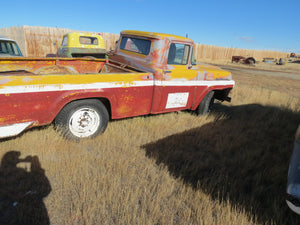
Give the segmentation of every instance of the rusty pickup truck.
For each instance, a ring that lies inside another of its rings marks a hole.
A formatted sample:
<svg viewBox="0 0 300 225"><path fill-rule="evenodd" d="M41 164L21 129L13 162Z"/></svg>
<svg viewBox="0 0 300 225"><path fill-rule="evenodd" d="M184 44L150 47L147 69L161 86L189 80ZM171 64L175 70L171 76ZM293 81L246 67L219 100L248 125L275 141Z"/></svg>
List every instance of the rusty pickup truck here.
<svg viewBox="0 0 300 225"><path fill-rule="evenodd" d="M63 134L67 138L74 139L93 138L104 132L110 119L116 119L151 114L157 114L189 109L199 114L204 114L208 112L215 99L223 101L230 101L229 93L234 86L231 73L214 66L197 64L194 56L193 41L184 37L159 33L136 31L122 31L114 50L109 53L109 59L65 59L61 58L28 60L15 58L0 61L0 138L15 136L30 128L53 123ZM57 72L52 72L54 68L58 68ZM93 65L91 70L89 64Z"/></svg>

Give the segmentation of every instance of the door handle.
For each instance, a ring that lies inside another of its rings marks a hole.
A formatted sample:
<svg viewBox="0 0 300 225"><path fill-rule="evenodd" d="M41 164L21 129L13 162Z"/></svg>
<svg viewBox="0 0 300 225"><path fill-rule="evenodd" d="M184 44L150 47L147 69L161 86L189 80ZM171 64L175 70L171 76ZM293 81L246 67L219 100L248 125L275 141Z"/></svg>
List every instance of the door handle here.
<svg viewBox="0 0 300 225"><path fill-rule="evenodd" d="M172 73L172 71L163 71L164 75L166 73Z"/></svg>

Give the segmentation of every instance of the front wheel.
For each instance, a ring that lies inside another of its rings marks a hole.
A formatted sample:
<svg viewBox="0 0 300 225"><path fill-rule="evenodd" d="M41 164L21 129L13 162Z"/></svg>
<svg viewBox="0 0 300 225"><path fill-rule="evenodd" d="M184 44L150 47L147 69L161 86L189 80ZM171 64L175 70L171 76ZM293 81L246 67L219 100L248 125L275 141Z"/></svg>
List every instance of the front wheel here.
<svg viewBox="0 0 300 225"><path fill-rule="evenodd" d="M55 125L63 134L66 138L73 139L77 140L85 138L93 138L100 134L104 132L107 126L109 118L108 112L106 108L100 100L92 99L86 100L80 100L72 102L65 106L60 112L55 119Z"/></svg>
<svg viewBox="0 0 300 225"><path fill-rule="evenodd" d="M202 100L199 105L195 111L197 115L204 115L208 113L211 109L214 102L214 91L210 91Z"/></svg>

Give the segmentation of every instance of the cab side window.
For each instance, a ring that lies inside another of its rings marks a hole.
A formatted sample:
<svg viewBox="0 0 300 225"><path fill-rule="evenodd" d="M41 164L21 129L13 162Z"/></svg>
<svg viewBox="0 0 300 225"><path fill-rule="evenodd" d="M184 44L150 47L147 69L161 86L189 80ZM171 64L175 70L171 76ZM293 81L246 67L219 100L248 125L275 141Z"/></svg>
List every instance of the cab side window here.
<svg viewBox="0 0 300 225"><path fill-rule="evenodd" d="M170 46L169 52L168 59L167 63L172 65L185 65L188 63L188 59L189 55L190 47L189 45L180 44L176 43L172 43Z"/></svg>
<svg viewBox="0 0 300 225"><path fill-rule="evenodd" d="M67 36L63 37L63 38L61 46L67 46L68 41L68 37Z"/></svg>

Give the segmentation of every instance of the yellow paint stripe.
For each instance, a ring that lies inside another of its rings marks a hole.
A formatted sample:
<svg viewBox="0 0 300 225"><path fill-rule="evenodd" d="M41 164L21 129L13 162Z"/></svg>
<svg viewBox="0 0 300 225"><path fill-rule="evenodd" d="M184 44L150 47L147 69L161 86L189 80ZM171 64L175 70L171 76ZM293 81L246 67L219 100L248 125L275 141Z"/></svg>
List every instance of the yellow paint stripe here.
<svg viewBox="0 0 300 225"><path fill-rule="evenodd" d="M78 74L50 75L28 76L4 76L0 81L0 88L3 88L3 86L18 86L27 85L25 86L34 85L41 85L41 84L45 85L62 84L60 85L67 84L86 84L103 82L108 83L112 82L114 83L118 82L125 83L130 83L136 81L143 81L142 77L146 77L149 73L128 73L124 74Z"/></svg>

